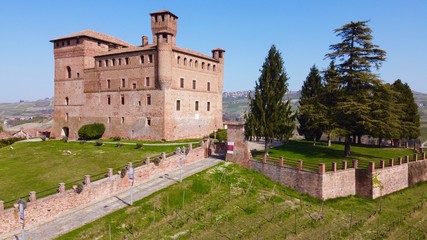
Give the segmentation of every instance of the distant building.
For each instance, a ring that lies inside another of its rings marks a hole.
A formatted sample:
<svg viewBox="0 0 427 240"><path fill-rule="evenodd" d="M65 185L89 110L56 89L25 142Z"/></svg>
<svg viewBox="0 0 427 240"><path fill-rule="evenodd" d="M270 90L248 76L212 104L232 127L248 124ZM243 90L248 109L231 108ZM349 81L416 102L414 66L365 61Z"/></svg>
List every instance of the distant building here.
<svg viewBox="0 0 427 240"><path fill-rule="evenodd" d="M54 121L52 135L58 138L62 136L77 138L77 132L82 125L97 122L106 124L105 137L117 136L134 139L169 140L201 137L222 126L222 102L224 50L219 48L212 50L212 57L197 52L176 46L176 40L178 17L167 10L151 13L151 25L153 41L150 45L147 36L142 37L141 45L135 46L113 37L90 30L83 31L51 40L54 47L55 75Z"/></svg>

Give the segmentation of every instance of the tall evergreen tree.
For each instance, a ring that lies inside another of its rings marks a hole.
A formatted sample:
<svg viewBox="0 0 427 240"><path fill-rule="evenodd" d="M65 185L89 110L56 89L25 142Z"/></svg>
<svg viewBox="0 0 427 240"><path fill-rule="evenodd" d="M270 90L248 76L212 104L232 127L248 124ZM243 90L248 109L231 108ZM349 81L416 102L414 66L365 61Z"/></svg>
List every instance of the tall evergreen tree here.
<svg viewBox="0 0 427 240"><path fill-rule="evenodd" d="M415 101L412 91L407 83L401 83L403 82L399 79L392 84L392 88L397 92L397 97L396 106L401 109L402 114L399 116L400 134L399 139L405 138L406 139L417 139L420 135L420 116L418 111L418 107Z"/></svg>
<svg viewBox="0 0 427 240"><path fill-rule="evenodd" d="M303 84L301 91L301 96L299 102L299 108L297 117L299 124L297 129L300 135L304 135L305 139L313 142L314 146L320 138L326 125L326 109L321 100L322 92L323 90L322 79L318 70L314 64L310 70L309 74Z"/></svg>
<svg viewBox="0 0 427 240"><path fill-rule="evenodd" d="M332 134L338 131L336 129L335 119L339 116L336 116L335 111L336 104L338 97L340 93L339 88L339 75L337 72L334 61L331 61L328 67L323 73L324 85L324 89L321 95L321 101L326 110L325 117L325 126L324 131L327 135L328 139L328 146L331 146L331 142Z"/></svg>
<svg viewBox="0 0 427 240"><path fill-rule="evenodd" d="M374 67L378 70L385 58L386 52L372 43L372 31L367 25L367 21L360 21L358 22L351 22L335 30L336 35L341 38L341 42L330 46L331 53L326 54L326 57L337 62L336 68L339 75L339 86L341 93L338 97L337 104L335 109L338 116L336 123L341 133L345 136L346 142L344 152L345 156L349 156L352 136L360 136L369 132L375 122L372 118L371 112L369 107L373 92L381 82L378 78L376 74L371 73L371 68Z"/></svg>
<svg viewBox="0 0 427 240"><path fill-rule="evenodd" d="M264 62L261 71L260 69L261 74L258 80L255 84L254 96L249 95L249 113L246 114L245 125L245 129L249 128L253 130L255 137L265 137L265 154L268 155L268 146L270 141L275 138L286 140L291 136L294 128L294 118L288 101L284 102L283 99L284 95L287 91L287 82L288 78L284 69L283 62L280 52L276 49L275 45L272 45Z"/></svg>

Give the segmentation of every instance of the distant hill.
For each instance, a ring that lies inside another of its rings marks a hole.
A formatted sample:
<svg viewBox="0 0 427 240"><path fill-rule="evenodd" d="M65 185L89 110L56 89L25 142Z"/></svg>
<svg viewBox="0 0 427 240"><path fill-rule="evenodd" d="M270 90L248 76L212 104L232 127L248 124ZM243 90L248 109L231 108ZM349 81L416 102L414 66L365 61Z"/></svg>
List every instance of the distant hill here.
<svg viewBox="0 0 427 240"><path fill-rule="evenodd" d="M52 115L53 111L53 98L47 98L42 100L30 101L21 101L17 103L0 103L0 119L4 119L8 117L26 117L43 116L47 116Z"/></svg>

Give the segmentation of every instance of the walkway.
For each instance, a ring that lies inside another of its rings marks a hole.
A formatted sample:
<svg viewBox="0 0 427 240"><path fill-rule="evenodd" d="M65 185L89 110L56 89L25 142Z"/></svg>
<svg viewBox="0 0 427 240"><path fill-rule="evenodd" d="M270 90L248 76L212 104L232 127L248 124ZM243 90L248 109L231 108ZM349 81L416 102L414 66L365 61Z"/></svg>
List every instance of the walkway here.
<svg viewBox="0 0 427 240"><path fill-rule="evenodd" d="M88 206L75 209L59 215L55 219L26 229L25 238L27 240L31 239L35 240L42 239L52 239L82 226L87 223L91 222L108 214L118 210L127 206L130 200L130 191L126 190L119 193L106 199ZM169 173L169 178L159 177L142 184L134 186L133 191L133 200L136 201L150 195L155 192L167 187L177 182L179 175L179 169ZM183 167L183 178L187 177L213 166L221 162L221 160L209 158L193 164ZM1 236L0 239L20 239L21 235L20 231Z"/></svg>

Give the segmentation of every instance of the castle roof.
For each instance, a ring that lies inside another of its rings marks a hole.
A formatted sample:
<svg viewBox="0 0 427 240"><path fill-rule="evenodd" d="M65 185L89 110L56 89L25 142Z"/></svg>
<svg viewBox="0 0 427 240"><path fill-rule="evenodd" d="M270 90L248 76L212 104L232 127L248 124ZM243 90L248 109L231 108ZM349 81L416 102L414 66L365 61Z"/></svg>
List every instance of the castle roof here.
<svg viewBox="0 0 427 240"><path fill-rule="evenodd" d="M174 45L173 50L176 51L189 54L195 56L207 59L207 60L218 61L218 60L212 57L195 51L188 49L180 47L175 46Z"/></svg>
<svg viewBox="0 0 427 240"><path fill-rule="evenodd" d="M142 51L146 50L150 50L154 49L155 45L151 44L143 47L141 46L133 46L125 48L115 49L103 54L96 55L96 57L103 56L107 56L112 55L125 53Z"/></svg>
<svg viewBox="0 0 427 240"><path fill-rule="evenodd" d="M151 16L154 15L162 14L167 13L173 16L178 19L178 17L174 14L167 10L162 10L158 11L150 13Z"/></svg>
<svg viewBox="0 0 427 240"><path fill-rule="evenodd" d="M86 36L86 37L93 38L99 40L124 46L129 47L134 46L130 44L115 37L105 34L91 30L84 30L79 32L68 35L54 39L50 40L52 42L59 40L71 38Z"/></svg>

